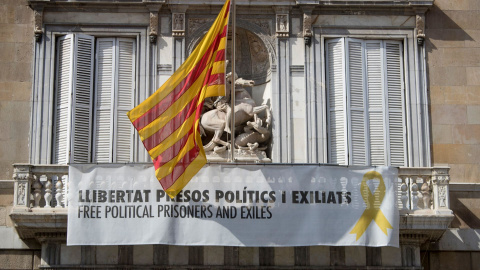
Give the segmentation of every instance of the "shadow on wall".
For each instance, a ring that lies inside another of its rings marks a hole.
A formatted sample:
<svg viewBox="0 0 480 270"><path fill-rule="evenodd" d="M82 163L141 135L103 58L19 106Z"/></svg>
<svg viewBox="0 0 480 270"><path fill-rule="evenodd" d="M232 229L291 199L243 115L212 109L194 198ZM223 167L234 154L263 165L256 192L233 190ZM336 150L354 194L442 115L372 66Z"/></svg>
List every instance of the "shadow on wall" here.
<svg viewBox="0 0 480 270"><path fill-rule="evenodd" d="M443 11L435 5L434 5L426 15L426 25L425 29L426 35L426 49L429 53L433 51L439 49L434 45L443 43L441 42L462 41L471 41L474 39L464 31L468 25L460 25L455 22L463 23L470 14L466 11L455 11L449 16Z"/></svg>
<svg viewBox="0 0 480 270"><path fill-rule="evenodd" d="M450 191L450 208L452 209L455 216L451 223L450 227L455 228L480 228L480 208L474 204L478 204L480 197L480 192L454 192ZM472 205L468 205L471 201ZM477 211L476 213L471 210Z"/></svg>

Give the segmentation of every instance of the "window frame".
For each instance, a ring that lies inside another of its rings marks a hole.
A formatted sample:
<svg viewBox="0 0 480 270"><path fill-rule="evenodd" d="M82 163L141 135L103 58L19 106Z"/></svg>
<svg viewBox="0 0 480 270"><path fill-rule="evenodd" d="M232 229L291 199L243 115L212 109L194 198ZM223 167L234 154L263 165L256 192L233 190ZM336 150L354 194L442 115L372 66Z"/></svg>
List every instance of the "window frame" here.
<svg viewBox="0 0 480 270"><path fill-rule="evenodd" d="M347 37L339 37L330 39L325 39L325 52L326 56L325 75L330 71L330 64L328 60L330 44L340 46L342 69L341 84L343 132L343 140L344 148L343 159L347 165L373 165L373 154L379 151L373 151L371 141L373 134L371 129L372 115L381 115L383 130L382 138L383 148L378 157L382 157L382 164L392 166L391 136L391 114L401 113L402 132L397 134L401 134L402 138L400 142L403 146L403 167L407 163L406 144L405 97L405 76L403 44L402 40L384 39L363 39ZM389 52L398 52L399 66L400 93L400 111L390 108L390 96L388 67L393 63L387 61L389 49L393 45L400 49ZM371 100L370 87L369 65L370 61L369 44L378 46L378 61L374 62L381 69L379 83L381 94L380 102ZM325 77L326 93L327 138L328 142L327 148L328 162L332 163L333 154L332 145L332 112L339 110L331 106L330 88L332 84L330 75ZM356 146L353 142L355 136L353 130L354 122L354 115L353 110L357 112L357 117L361 115L363 129L359 131L364 135L362 143L364 155L359 156L365 164L355 164ZM355 59L356 65L361 64L361 100L362 107L354 106L353 97L359 95L354 93L357 88L352 86L352 79L359 78L359 72L356 77L351 76L355 69L351 70L350 60ZM372 101L376 103L377 108L371 107ZM349 44L358 44L351 48ZM354 53L359 54L356 59ZM357 47L356 51L350 50Z"/></svg>
<svg viewBox="0 0 480 270"><path fill-rule="evenodd" d="M56 77L56 69L57 39L68 34L83 34L93 36L97 38L103 37L132 38L136 39L135 80L134 106L146 98L154 91L150 89L156 85L156 52L152 49L147 31L147 27L139 26L83 26L46 24L44 37L40 42L35 44L33 74L34 72L34 80L32 88L32 103L30 133L30 164L54 164L55 135L54 124L55 119ZM148 162L148 156L139 139L133 135L133 162Z"/></svg>
<svg viewBox="0 0 480 270"><path fill-rule="evenodd" d="M333 26L329 27L314 27L313 31L315 40L311 47L312 53L314 56L314 62L315 76L321 79L321 83L315 83L316 98L318 103L317 112L320 116L316 123L317 125L319 162L324 163L329 162L328 129L327 113L328 107L326 81L326 40L330 39L339 38L374 39L379 40L397 40L402 42L403 46L404 92L404 111L406 139L406 166L430 166L430 134L428 104L427 85L425 70L425 54L424 47L418 46L415 36L415 31L411 28L384 28L380 29L372 28L367 29L361 28L341 28Z"/></svg>

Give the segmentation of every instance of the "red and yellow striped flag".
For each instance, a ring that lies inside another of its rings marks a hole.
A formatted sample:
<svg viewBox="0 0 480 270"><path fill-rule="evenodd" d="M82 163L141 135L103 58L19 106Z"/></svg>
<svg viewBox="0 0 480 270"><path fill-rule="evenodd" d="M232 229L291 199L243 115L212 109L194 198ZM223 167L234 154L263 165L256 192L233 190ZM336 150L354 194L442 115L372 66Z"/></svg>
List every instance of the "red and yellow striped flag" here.
<svg viewBox="0 0 480 270"><path fill-rule="evenodd" d="M225 95L225 51L227 39L227 29L229 13L230 0L227 0L212 26L192 53L178 69L157 91L127 114L132 123L137 130L144 145L153 160L156 176L166 193L172 198L177 195L190 180L207 162L201 139L199 128L199 122L202 110L204 98Z"/></svg>

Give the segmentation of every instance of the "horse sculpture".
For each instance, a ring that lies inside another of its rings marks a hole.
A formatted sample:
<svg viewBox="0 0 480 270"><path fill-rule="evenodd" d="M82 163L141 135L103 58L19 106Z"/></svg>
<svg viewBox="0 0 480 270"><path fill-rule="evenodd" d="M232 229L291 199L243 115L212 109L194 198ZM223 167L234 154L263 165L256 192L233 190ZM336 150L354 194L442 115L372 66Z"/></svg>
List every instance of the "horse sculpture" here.
<svg viewBox="0 0 480 270"><path fill-rule="evenodd" d="M235 131L230 131L230 124L232 112L229 103L230 96L228 91L226 97L219 97L214 103L215 108L203 114L200 121L201 126L206 133L213 133L213 136L210 142L203 147L205 151L213 151L218 153L225 151L227 147L231 147L231 144L221 139L224 132L230 133L235 137ZM235 75L235 107L234 111L235 119L235 128L246 125L247 122L253 119L255 123L257 119L257 114L268 109L268 105L263 105L257 106L251 96L243 87L254 85L254 81L250 80L238 79ZM232 80L231 72L226 77L227 90L231 86Z"/></svg>

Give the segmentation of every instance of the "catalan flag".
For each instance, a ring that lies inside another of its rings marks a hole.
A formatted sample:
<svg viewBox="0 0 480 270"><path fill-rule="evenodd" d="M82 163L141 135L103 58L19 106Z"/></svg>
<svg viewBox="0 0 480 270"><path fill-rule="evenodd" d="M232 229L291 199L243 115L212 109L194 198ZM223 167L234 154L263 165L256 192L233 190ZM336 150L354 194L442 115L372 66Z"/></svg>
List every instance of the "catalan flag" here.
<svg viewBox="0 0 480 270"><path fill-rule="evenodd" d="M192 53L171 77L151 96L127 113L130 120L137 130L142 141L153 161L156 177L168 195L173 198L183 189L190 180L207 162L201 139L199 127L199 122L205 97L225 96L225 53L230 0L227 0L212 26Z"/></svg>

